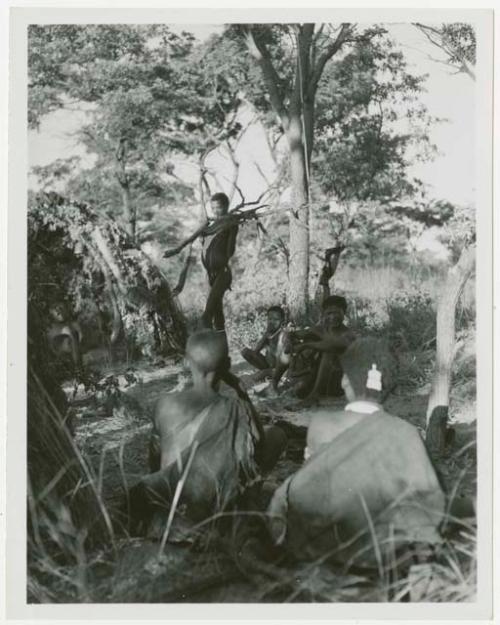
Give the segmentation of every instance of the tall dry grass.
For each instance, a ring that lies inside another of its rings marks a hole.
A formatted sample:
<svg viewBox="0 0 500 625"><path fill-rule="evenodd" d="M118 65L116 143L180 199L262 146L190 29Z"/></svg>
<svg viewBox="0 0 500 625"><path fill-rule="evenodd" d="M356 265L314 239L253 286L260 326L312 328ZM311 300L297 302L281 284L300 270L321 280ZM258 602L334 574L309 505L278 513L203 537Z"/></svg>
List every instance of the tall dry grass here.
<svg viewBox="0 0 500 625"><path fill-rule="evenodd" d="M71 434L63 424L64 416L42 383L32 371L29 380L29 409L28 414L29 446L28 546L29 560L28 595L31 601L45 602L106 600L94 573L96 566L105 566L108 582L113 576L121 555L132 549L137 543L125 534L116 537L111 513L102 499L99 480L74 444ZM340 573L322 561L306 565L262 566L254 559L242 559L239 541L232 541L225 550L229 560L239 560L239 570L244 569L255 600L306 601L401 601L412 595L415 601L473 601L476 585L476 543L474 524L463 524L458 534L446 540L435 562L422 568L414 576L397 578L395 572L379 571L372 575ZM332 289L345 295L349 301L348 321L360 333L382 333L403 348L400 371L403 381L411 389L428 381L432 370L435 306L443 276L436 271L415 271L413 276L393 267L354 269L341 265ZM263 275L254 274L245 285L235 280L233 290L226 296L229 343L236 348L255 342L264 328L266 307L282 302L285 287L282 275L278 271ZM462 343L456 374L463 390L475 375L475 366L471 344L474 322L474 283L469 283L458 310L458 326ZM185 299L187 311L193 320L200 313L204 300L200 296L201 276L189 289ZM113 600L119 602L129 600L130 584L113 590ZM155 585L147 600L158 600L161 585ZM224 583L238 577L233 572ZM468 392L463 400L470 401ZM131 570L131 580L137 571Z"/></svg>
<svg viewBox="0 0 500 625"><path fill-rule="evenodd" d="M30 584L27 591L33 601L41 601L51 597L51 588L60 588L62 583L72 589L79 600L85 600L87 593L86 577L87 571L87 552L104 539L112 544L114 540L112 523L108 512L99 494L94 474L75 444L64 413L64 402L50 383L44 384L44 375L30 367L28 381L28 563Z"/></svg>

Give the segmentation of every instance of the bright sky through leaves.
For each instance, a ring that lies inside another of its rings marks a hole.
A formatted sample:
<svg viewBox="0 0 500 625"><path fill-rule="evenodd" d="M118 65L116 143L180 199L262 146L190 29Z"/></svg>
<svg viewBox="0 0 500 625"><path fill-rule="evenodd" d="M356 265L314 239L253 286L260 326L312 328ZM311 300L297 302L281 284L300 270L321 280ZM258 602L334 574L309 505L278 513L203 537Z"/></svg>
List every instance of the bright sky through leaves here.
<svg viewBox="0 0 500 625"><path fill-rule="evenodd" d="M474 198L474 82L466 75L452 73L452 69L439 62L443 60L441 53L426 40L425 36L410 24L395 24L386 26L405 54L411 69L428 75L426 86L427 92L421 96L431 115L449 120L443 123L434 125L430 133L430 139L439 148L439 154L434 161L414 164L411 174L420 178L428 186L431 197L448 200L460 204L472 203ZM76 134L82 120L82 114L75 111L60 110L47 116L42 122L39 131L29 131L29 165L45 165L58 158L84 154L84 148L77 143ZM263 185L262 177L256 170L249 154L266 151L259 138L259 129L254 129L249 135L242 149L249 160L240 170L240 186L249 191L249 196L254 194L249 189L259 188ZM172 25L172 29L177 31L186 30L192 32L199 40L218 30L219 26L198 24L194 25Z"/></svg>

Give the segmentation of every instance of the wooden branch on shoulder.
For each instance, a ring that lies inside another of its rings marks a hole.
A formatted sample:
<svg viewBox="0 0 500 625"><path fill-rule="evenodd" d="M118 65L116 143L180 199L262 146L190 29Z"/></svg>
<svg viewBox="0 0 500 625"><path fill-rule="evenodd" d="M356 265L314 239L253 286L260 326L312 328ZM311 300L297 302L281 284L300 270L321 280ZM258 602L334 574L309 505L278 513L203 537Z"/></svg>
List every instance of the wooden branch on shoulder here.
<svg viewBox="0 0 500 625"><path fill-rule="evenodd" d="M216 222L211 224L207 219L193 234L188 237L181 243L175 247L164 252L163 258L168 258L176 255L182 251L186 246L191 244L203 234L214 234L223 228L241 223L253 219L259 220L258 211L269 206L268 204L260 204L261 199L267 191L267 189L258 199L252 202L245 202L240 204L227 214L224 223ZM253 206L253 208L246 210L240 210L247 206Z"/></svg>

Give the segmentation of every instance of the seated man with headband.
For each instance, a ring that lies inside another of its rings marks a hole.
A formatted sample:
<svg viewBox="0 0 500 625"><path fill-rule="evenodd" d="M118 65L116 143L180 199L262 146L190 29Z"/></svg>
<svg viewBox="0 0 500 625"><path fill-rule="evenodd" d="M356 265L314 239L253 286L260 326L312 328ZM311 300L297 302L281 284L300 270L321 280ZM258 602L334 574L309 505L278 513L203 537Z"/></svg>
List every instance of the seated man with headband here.
<svg viewBox="0 0 500 625"><path fill-rule="evenodd" d="M282 544L299 559L329 558L348 567L352 565L365 568L389 566L395 551L402 552L412 543L432 545L441 541L439 528L445 512L445 498L432 464L417 428L402 419L387 413L381 403L392 384L394 367L391 355L380 342L374 339L362 339L354 342L340 358L344 373L342 383L348 402L343 411L319 409L312 412L307 438L306 462L298 472L288 478L275 493L269 508L271 534L277 544Z"/></svg>

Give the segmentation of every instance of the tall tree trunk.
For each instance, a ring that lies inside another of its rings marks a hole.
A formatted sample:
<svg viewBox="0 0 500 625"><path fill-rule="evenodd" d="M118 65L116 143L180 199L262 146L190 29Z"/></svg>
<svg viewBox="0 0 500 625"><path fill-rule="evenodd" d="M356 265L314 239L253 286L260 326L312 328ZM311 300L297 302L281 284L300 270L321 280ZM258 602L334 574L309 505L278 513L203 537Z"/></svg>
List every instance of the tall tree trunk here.
<svg viewBox="0 0 500 625"><path fill-rule="evenodd" d="M309 165L313 147L314 127L314 105L317 88L327 62L341 49L353 27L349 24L342 24L337 36L320 50L316 48L314 37L315 24L311 23L291 25L289 31L296 41L296 65L293 86L286 99L282 80L277 72L268 49L253 26L241 26L241 31L249 51L260 67L273 109L278 117L287 137L290 150L290 169L292 184L292 209L290 217L290 255L288 301L291 317L300 320L307 312L309 272Z"/></svg>
<svg viewBox="0 0 500 625"><path fill-rule="evenodd" d="M314 129L315 117L314 102L308 94L303 101L303 133L305 144L305 152L307 160L308 175L310 176L311 163L311 159L314 141Z"/></svg>
<svg viewBox="0 0 500 625"><path fill-rule="evenodd" d="M122 201L123 213L125 221L125 228L134 243L136 238L136 212L132 205L130 190L128 183L123 183L123 181L120 185L122 196Z"/></svg>
<svg viewBox="0 0 500 625"><path fill-rule="evenodd" d="M436 365L427 410L427 431L426 442L431 453L439 455L443 450L447 426L452 367L455 350L455 327L456 305L466 283L474 269L475 261L475 246L465 247L458 261L449 271L446 281L438 302L436 336Z"/></svg>
<svg viewBox="0 0 500 625"><path fill-rule="evenodd" d="M301 116L297 114L291 117L287 136L290 148L290 164L292 195L292 208L290 216L289 235L290 262L289 275L288 302L291 318L298 321L307 313L309 274L309 192L306 153L303 138Z"/></svg>

